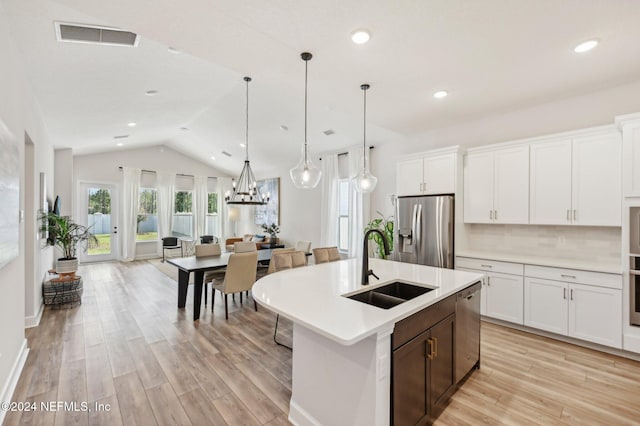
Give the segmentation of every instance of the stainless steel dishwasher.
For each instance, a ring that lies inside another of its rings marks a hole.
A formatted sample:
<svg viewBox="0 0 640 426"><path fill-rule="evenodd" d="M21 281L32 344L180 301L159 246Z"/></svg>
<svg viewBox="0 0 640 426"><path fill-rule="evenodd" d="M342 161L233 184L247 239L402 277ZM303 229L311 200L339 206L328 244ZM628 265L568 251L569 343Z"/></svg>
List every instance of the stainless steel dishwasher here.
<svg viewBox="0 0 640 426"><path fill-rule="evenodd" d="M480 352L480 301L481 283L479 282L464 290L458 293L456 303L456 335L455 339L456 345L455 374L456 383L460 382L471 369L477 365L479 368Z"/></svg>

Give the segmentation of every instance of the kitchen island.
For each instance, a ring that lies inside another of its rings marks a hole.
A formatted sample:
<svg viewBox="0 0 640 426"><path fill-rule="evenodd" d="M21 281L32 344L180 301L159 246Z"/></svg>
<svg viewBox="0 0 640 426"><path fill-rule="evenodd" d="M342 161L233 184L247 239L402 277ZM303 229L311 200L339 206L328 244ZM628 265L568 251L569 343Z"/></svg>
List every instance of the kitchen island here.
<svg viewBox="0 0 640 426"><path fill-rule="evenodd" d="M386 425L390 423L392 400L392 359L394 355L392 336L396 323L406 323L430 308L455 299L455 295L481 280L483 275L370 258L370 266L379 278L367 286L360 285L361 262L355 258L346 260L284 271L264 277L254 285L252 293L258 303L293 321L293 375L289 420L296 425L340 424L361 425ZM384 309L344 297L376 288L397 280L432 289L428 292L389 309ZM422 355L429 357L431 352Z"/></svg>

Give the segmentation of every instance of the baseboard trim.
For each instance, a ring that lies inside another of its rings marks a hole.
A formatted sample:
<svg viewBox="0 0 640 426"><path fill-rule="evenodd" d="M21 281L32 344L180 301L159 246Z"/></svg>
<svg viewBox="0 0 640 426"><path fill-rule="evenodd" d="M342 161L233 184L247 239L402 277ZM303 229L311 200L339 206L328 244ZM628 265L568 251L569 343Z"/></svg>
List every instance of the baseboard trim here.
<svg viewBox="0 0 640 426"><path fill-rule="evenodd" d="M541 330L492 318L482 316L481 319L486 322L503 326L525 332L548 338L579 346L598 351L638 361L640 361L640 356L639 354L586 341L548 332Z"/></svg>
<svg viewBox="0 0 640 426"><path fill-rule="evenodd" d="M623 333L623 347L625 350L640 353L640 337L637 336L629 333L625 333L624 335Z"/></svg>
<svg viewBox="0 0 640 426"><path fill-rule="evenodd" d="M145 255L136 256L135 259L136 260L146 260L162 258L161 254L160 256L156 254L149 254Z"/></svg>
<svg viewBox="0 0 640 426"><path fill-rule="evenodd" d="M27 339L24 339L22 345L13 365L9 376L0 393L0 402L10 402L16 387L29 353L29 349L27 346ZM0 410L0 424L3 423L7 411L4 410Z"/></svg>
<svg viewBox="0 0 640 426"><path fill-rule="evenodd" d="M322 424L292 400L290 402L290 410L288 419L293 425L298 426L319 426Z"/></svg>
<svg viewBox="0 0 640 426"><path fill-rule="evenodd" d="M44 305L41 300L41 302L40 307L38 313L37 311L36 315L30 316L25 317L25 328L31 328L39 326L44 310Z"/></svg>

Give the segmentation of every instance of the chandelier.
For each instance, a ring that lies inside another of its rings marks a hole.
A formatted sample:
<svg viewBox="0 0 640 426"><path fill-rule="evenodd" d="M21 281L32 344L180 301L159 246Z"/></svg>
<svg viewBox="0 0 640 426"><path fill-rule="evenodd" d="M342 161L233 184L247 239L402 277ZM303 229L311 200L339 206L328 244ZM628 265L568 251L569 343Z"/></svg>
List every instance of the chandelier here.
<svg viewBox="0 0 640 426"><path fill-rule="evenodd" d="M226 191L225 196L226 203L232 205L264 205L268 203L270 199L270 193L264 194L258 194L257 189L257 182L250 165L249 156L249 139L248 135L249 111L249 87L250 77L243 77L246 84L246 121L245 144L245 152L246 154L243 168L237 180L233 179L232 182L233 187L231 191Z"/></svg>

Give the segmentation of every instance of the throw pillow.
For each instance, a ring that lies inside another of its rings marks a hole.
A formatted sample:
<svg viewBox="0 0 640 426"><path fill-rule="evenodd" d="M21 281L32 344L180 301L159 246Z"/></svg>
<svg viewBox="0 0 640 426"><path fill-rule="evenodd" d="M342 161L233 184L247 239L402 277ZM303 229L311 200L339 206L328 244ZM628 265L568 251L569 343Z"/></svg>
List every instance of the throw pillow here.
<svg viewBox="0 0 640 426"><path fill-rule="evenodd" d="M242 239L243 242L251 241L253 237L253 234L244 234L243 238Z"/></svg>
<svg viewBox="0 0 640 426"><path fill-rule="evenodd" d="M263 242L265 238L265 236L263 235L255 235L252 239L253 242Z"/></svg>

